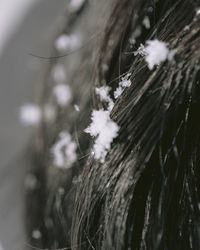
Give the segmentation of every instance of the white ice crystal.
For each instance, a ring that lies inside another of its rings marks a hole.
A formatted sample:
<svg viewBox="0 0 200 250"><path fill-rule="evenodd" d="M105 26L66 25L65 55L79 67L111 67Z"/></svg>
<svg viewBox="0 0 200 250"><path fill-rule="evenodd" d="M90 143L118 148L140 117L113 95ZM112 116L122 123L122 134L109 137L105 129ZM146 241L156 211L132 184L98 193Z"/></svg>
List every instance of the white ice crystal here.
<svg viewBox="0 0 200 250"><path fill-rule="evenodd" d="M69 102L71 99L72 95L71 90L69 86L64 84L57 84L53 89L53 94L55 95L57 103L58 103L58 105L62 106L66 106Z"/></svg>
<svg viewBox="0 0 200 250"><path fill-rule="evenodd" d="M150 21L148 17L149 16L145 16L143 20L143 24L147 30L148 29L150 28Z"/></svg>
<svg viewBox="0 0 200 250"><path fill-rule="evenodd" d="M34 104L25 104L20 108L19 117L20 115L20 120L24 125L28 125L33 126L38 125L41 119L41 111L40 107Z"/></svg>
<svg viewBox="0 0 200 250"><path fill-rule="evenodd" d="M64 34L62 35L56 39L55 44L56 49L60 52L69 52L79 48L81 43L81 40L79 35L74 35L76 34L68 35Z"/></svg>
<svg viewBox="0 0 200 250"><path fill-rule="evenodd" d="M147 63L150 70L152 70L155 65L158 65L168 59L168 60L172 60L176 52L176 50L169 50L166 45L166 43L156 39L154 40L148 40L145 47L141 44L137 51L135 52L134 53L135 57L138 54L145 56L145 60Z"/></svg>
<svg viewBox="0 0 200 250"><path fill-rule="evenodd" d="M122 78L122 79L119 83L119 85L117 89L115 90L114 95L115 99L116 99L121 95L125 88L129 87L131 84L131 80L129 78L131 74L129 73L123 77Z"/></svg>
<svg viewBox="0 0 200 250"><path fill-rule="evenodd" d="M79 10L85 1L86 0L71 0L69 4L69 7L71 12L75 12L75 11Z"/></svg>
<svg viewBox="0 0 200 250"><path fill-rule="evenodd" d="M62 64L58 63L53 67L52 72L52 76L53 80L57 83L64 83L66 80L66 70Z"/></svg>
<svg viewBox="0 0 200 250"><path fill-rule="evenodd" d="M77 147L76 143L72 140L71 135L67 132L61 132L59 136L59 139L55 145L53 146L52 151L54 159L54 162L55 166L62 168L70 168L72 165L77 159L76 151Z"/></svg>
<svg viewBox="0 0 200 250"><path fill-rule="evenodd" d="M80 109L78 105L76 104L75 103L74 108L78 113L80 110Z"/></svg>
<svg viewBox="0 0 200 250"><path fill-rule="evenodd" d="M109 92L111 88L107 86L101 86L103 87L96 88L95 91L97 95L99 95L101 101L103 102L107 102L108 106L108 110L111 111L114 105L114 103L112 99L109 94Z"/></svg>
<svg viewBox="0 0 200 250"><path fill-rule="evenodd" d="M85 132L88 133L93 137L95 137L95 142L93 148L94 158L98 160L102 163L104 163L108 150L110 150L113 139L117 137L119 128L117 124L113 121L111 120L109 111L106 111L102 109L98 110L93 110L91 120L92 118L92 123L90 124L88 128L85 129Z"/></svg>

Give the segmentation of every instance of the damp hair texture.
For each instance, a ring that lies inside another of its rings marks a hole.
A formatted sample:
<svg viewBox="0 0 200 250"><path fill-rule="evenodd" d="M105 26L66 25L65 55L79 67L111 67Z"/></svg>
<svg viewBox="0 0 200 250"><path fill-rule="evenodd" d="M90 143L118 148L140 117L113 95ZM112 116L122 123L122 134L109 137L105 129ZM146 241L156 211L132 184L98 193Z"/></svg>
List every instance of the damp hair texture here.
<svg viewBox="0 0 200 250"><path fill-rule="evenodd" d="M56 232L58 245L63 247L71 245L68 249L79 250L161 250L179 250L200 249L200 121L199 117L200 109L200 16L195 14L200 5L200 0L160 0L156 1L144 0L115 0L104 33L101 37L101 42L97 58L94 83L96 88L108 86L110 90L110 96L114 99L114 92L125 75L130 74L129 79L131 83L115 101L110 117L119 127L118 135L113 141L104 163L95 160L91 153L93 148L92 139L85 136L90 142L89 156L78 169L81 174L76 185L76 193L73 188L67 204L60 209L60 214L53 216L58 219L62 216L62 226L58 227L56 222L52 230ZM172 59L163 61L150 70L144 56L133 54L142 44L154 40L163 41L170 51L176 51ZM55 248L45 230L41 233L44 238L42 247ZM104 105L98 95L94 95L94 109L102 109ZM66 186L70 187L69 177L63 178ZM146 17L150 20L147 28L143 23ZM49 214L54 214L54 208L48 208ZM136 28L140 30L139 34L134 36ZM70 201L74 199L74 206L69 206ZM68 199L69 195L64 192L63 197ZM44 210L39 217L44 217ZM81 109L85 114L89 111ZM129 43L134 38L134 44Z"/></svg>

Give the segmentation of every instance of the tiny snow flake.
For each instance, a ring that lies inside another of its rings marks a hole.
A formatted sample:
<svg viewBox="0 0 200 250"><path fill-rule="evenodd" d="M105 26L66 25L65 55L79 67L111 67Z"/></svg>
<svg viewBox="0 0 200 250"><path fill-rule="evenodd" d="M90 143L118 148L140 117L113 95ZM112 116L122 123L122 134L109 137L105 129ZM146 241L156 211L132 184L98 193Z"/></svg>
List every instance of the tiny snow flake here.
<svg viewBox="0 0 200 250"><path fill-rule="evenodd" d="M80 109L78 105L76 104L75 103L74 108L78 113L80 110Z"/></svg>
<svg viewBox="0 0 200 250"><path fill-rule="evenodd" d="M106 111L102 109L98 110L93 110L91 120L92 118L92 122L89 126L89 127L85 129L85 132L90 134L93 137L95 137L95 142L93 148L94 159L100 160L101 163L104 163L108 150L110 150L113 139L117 137L119 128L117 124L113 121L111 120L109 111Z"/></svg>
<svg viewBox="0 0 200 250"><path fill-rule="evenodd" d="M196 15L200 15L200 9L199 7L196 11Z"/></svg>
<svg viewBox="0 0 200 250"><path fill-rule="evenodd" d="M166 59L171 60L172 60L176 52L176 50L171 50L171 51L167 48L166 43L156 39L154 40L149 40L146 42L146 46L143 46L142 43L136 52L134 52L134 54L135 56L139 54L143 56L145 56L145 60L147 63L150 70L152 70L155 65L159 65L160 63L165 61Z"/></svg>
<svg viewBox="0 0 200 250"><path fill-rule="evenodd" d="M53 80L57 83L64 83L66 80L66 71L63 65L59 63L55 65L52 70L52 76Z"/></svg>
<svg viewBox="0 0 200 250"><path fill-rule="evenodd" d="M31 103L27 104L26 104L21 107L20 106L20 110L19 114L20 120L23 124L29 126L27 125L33 126L38 125L41 119L41 115L42 116L40 107L34 104L29 104Z"/></svg>
<svg viewBox="0 0 200 250"><path fill-rule="evenodd" d="M68 132L64 132L64 131L59 134L59 139L55 145L53 146L52 151L54 158L54 165L60 168L70 168L72 165L77 159L76 150L77 146L75 142L72 140L71 136Z"/></svg>
<svg viewBox="0 0 200 250"><path fill-rule="evenodd" d="M68 85L62 84L57 84L53 89L53 94L55 95L57 103L61 106L64 106L68 104L71 99L72 96L70 87Z"/></svg>
<svg viewBox="0 0 200 250"><path fill-rule="evenodd" d="M138 47L137 51L133 52L136 57L138 55L145 56L147 55L147 53L143 44L140 44L139 49Z"/></svg>
<svg viewBox="0 0 200 250"><path fill-rule="evenodd" d="M55 44L56 49L60 52L68 52L79 48L81 43L80 36L74 34L70 35L62 34L64 35L62 35L56 39Z"/></svg>
<svg viewBox="0 0 200 250"><path fill-rule="evenodd" d="M111 88L107 86L103 86L95 89L96 94L98 94L100 98L100 100L108 103L108 110L111 111L114 105L114 103L110 96L109 97L109 92Z"/></svg>
<svg viewBox="0 0 200 250"><path fill-rule="evenodd" d="M147 30L148 29L150 28L150 21L148 17L149 16L145 16L143 20L143 24Z"/></svg>
<svg viewBox="0 0 200 250"><path fill-rule="evenodd" d="M32 238L37 239L37 240L41 238L41 232L40 231L36 229L37 230L33 230L32 234Z"/></svg>
<svg viewBox="0 0 200 250"><path fill-rule="evenodd" d="M131 80L129 78L131 74L129 72L127 75L126 74L124 78L123 76L120 82L119 81L119 85L118 87L115 91L114 94L114 98L116 99L121 95L125 88L129 87L131 84Z"/></svg>

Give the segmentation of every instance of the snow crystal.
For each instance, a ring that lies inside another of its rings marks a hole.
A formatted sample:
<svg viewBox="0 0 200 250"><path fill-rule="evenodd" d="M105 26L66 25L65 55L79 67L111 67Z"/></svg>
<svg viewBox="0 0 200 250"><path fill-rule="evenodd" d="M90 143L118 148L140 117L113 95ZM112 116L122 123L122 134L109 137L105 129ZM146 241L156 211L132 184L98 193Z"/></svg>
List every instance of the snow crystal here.
<svg viewBox="0 0 200 250"><path fill-rule="evenodd" d="M156 39L154 40L149 40L146 42L147 46L143 47L145 46L141 44L137 51L135 52L134 53L135 56L139 54L143 56L145 56L145 60L148 64L149 69L152 70L155 65L159 65L160 63L165 61L166 59L171 60L172 60L176 52L176 50L171 50L171 51L167 48L166 43Z"/></svg>
<svg viewBox="0 0 200 250"><path fill-rule="evenodd" d="M60 52L68 52L79 48L81 43L80 38L78 35L68 35L64 34L62 35L56 39L55 44L56 49Z"/></svg>
<svg viewBox="0 0 200 250"><path fill-rule="evenodd" d="M131 74L129 73L124 77L122 77L122 79L119 83L119 87L115 90L114 95L115 99L116 99L121 95L125 88L129 87L131 84L131 80L127 78L129 78Z"/></svg>
<svg viewBox="0 0 200 250"><path fill-rule="evenodd" d="M95 89L96 94L98 94L100 98L101 101L104 101L108 103L108 110L111 111L114 105L113 101L109 95L110 87L106 86L103 86Z"/></svg>
<svg viewBox="0 0 200 250"><path fill-rule="evenodd" d="M52 76L53 80L57 83L64 83L66 80L66 71L63 65L59 63L55 65L52 70Z"/></svg>
<svg viewBox="0 0 200 250"><path fill-rule="evenodd" d="M133 52L136 57L138 55L145 56L147 55L147 53L143 44L140 44L139 49L138 47L137 51Z"/></svg>
<svg viewBox="0 0 200 250"><path fill-rule="evenodd" d="M77 147L76 143L72 140L71 135L67 132L61 132L59 136L59 139L57 143L53 146L52 151L54 158L54 162L55 166L62 168L70 168L72 165L77 159L76 150Z"/></svg>
<svg viewBox="0 0 200 250"><path fill-rule="evenodd" d="M78 113L80 110L79 106L75 104L74 107L74 108Z"/></svg>
<svg viewBox="0 0 200 250"><path fill-rule="evenodd" d="M71 90L69 86L64 84L60 84L56 85L53 89L53 92L56 98L57 102L60 106L64 106L68 104L71 99L72 93L71 95Z"/></svg>
<svg viewBox="0 0 200 250"><path fill-rule="evenodd" d="M69 7L71 12L75 12L75 11L79 10L85 1L86 0L71 0L69 4Z"/></svg>
<svg viewBox="0 0 200 250"><path fill-rule="evenodd" d="M106 111L102 109L100 110L93 110L91 120L92 118L92 123L90 124L88 128L85 129L85 132L90 134L92 137L96 137L95 142L93 148L94 158L98 160L102 163L104 163L108 150L110 150L113 139L117 137L119 128L117 124L113 121L111 120L109 111Z"/></svg>
<svg viewBox="0 0 200 250"><path fill-rule="evenodd" d="M25 125L29 125L33 126L38 125L41 119L41 110L39 106L32 104L26 104L26 105L21 106L19 115L20 117L20 121Z"/></svg>

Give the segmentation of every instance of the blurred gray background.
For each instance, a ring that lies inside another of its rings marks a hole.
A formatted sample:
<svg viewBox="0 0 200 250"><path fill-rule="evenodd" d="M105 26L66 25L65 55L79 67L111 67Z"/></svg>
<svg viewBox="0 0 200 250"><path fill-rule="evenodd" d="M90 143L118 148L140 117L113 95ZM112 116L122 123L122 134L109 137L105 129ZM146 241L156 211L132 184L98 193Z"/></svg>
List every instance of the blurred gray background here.
<svg viewBox="0 0 200 250"><path fill-rule="evenodd" d="M5 24L4 27L0 27L4 32L0 32L0 113L1 117L0 138L0 157L1 161L0 170L0 250L21 250L25 248L26 244L26 240L24 236L23 217L23 203L22 199L23 189L23 174L26 166L22 162L23 153L32 132L31 128L22 126L19 121L18 115L20 106L28 102L34 102L34 96L36 92L36 86L40 76L38 73L49 62L40 60L29 55L29 53L34 53L40 55L49 55L49 47L58 21L64 11L66 0L0 0L0 22Z"/></svg>

